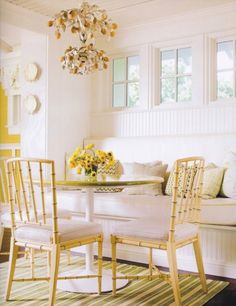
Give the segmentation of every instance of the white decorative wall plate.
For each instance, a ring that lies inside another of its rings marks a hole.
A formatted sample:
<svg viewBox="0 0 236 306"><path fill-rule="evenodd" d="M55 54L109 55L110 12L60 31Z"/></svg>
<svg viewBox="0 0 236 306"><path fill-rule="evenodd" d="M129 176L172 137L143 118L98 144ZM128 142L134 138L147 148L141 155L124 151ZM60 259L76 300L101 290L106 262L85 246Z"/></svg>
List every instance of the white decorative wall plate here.
<svg viewBox="0 0 236 306"><path fill-rule="evenodd" d="M39 102L37 98L33 95L28 95L24 100L24 105L25 109L29 114L33 114L34 113L38 110L39 104Z"/></svg>
<svg viewBox="0 0 236 306"><path fill-rule="evenodd" d="M28 63L25 69L25 80L28 81L35 81L37 78L38 73L39 69L40 68L36 65L38 64L33 63L29 63L29 65Z"/></svg>

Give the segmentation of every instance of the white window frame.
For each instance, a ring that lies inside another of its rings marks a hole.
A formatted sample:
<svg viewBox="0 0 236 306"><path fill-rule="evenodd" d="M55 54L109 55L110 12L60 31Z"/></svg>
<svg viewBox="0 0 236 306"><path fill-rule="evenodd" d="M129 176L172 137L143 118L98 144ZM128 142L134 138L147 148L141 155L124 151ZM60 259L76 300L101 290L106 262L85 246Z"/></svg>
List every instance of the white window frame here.
<svg viewBox="0 0 236 306"><path fill-rule="evenodd" d="M217 62L216 60L215 74L216 72L215 79L216 82L215 87L215 96L217 101L220 101L225 100L229 101L236 98L236 36L235 38L229 39L220 39L216 40L215 53L216 51L215 57L217 60L217 47L218 43L227 42L232 41L234 46L233 53L233 68L221 69L218 70L217 67ZM217 76L218 72L226 72L228 71L232 71L233 73L233 89L234 93L233 97L226 98L222 98L217 96L218 92L218 85Z"/></svg>
<svg viewBox="0 0 236 306"><path fill-rule="evenodd" d="M205 89L205 100L206 100L208 104L220 104L220 105L224 104L229 105L229 103L236 103L236 97L226 98L218 98L217 95L217 43L225 41L236 40L236 31L235 29L231 29L229 30L218 32L214 32L209 34L205 36L205 41L207 48L206 55L208 63L208 65L206 68L207 81ZM235 88L236 90L236 86L235 84ZM236 75L235 78L236 80Z"/></svg>
<svg viewBox="0 0 236 306"><path fill-rule="evenodd" d="M141 107L141 73L139 73L139 79L133 81L128 80L128 58L131 57L138 56L139 58L139 70L140 72L141 64L141 57L139 53L140 52L131 52L133 53L128 53L116 55L113 55L111 58L110 81L111 79L110 85L111 83L110 96L110 107L111 111L112 111L133 110L138 109ZM114 82L113 79L113 70L114 60L118 59L122 59L124 58L125 59L126 67L126 77L124 81L120 81ZM114 90L113 88L114 84L125 84L125 106L117 107L113 106L113 94ZM138 83L139 85L139 97L140 101L139 105L135 106L128 106L128 84L130 84L131 83Z"/></svg>
<svg viewBox="0 0 236 306"><path fill-rule="evenodd" d="M192 87L191 89L192 93L191 96L191 100L187 101L178 101L178 82L177 82L179 77L183 77L188 76L193 80L193 70L191 74L187 73L180 73L182 74L177 73L178 69L178 50L181 49L187 48L191 48L191 52L194 53L192 51L192 47L191 45L187 45L185 46L165 48L161 48L160 51L159 68L160 72L159 83L159 97L160 105L167 104L173 104L192 103L193 89ZM173 51L171 50L175 51L175 74L172 75L174 76L164 76L164 78L161 74L161 65L162 61L161 54L163 51ZM161 83L162 79L173 79L171 78L175 79L175 101L170 101L162 102L161 99ZM192 71L193 69L193 64L192 66ZM193 58L193 53L192 55Z"/></svg>
<svg viewBox="0 0 236 306"><path fill-rule="evenodd" d="M204 58L202 52L204 44L204 36L201 34L198 34L180 38L163 41L155 42L150 47L150 59L149 64L150 68L149 71L151 79L149 89L149 93L150 109L160 110L163 109L179 110L180 109L188 109L194 107L198 107L204 103L203 93L204 89L203 78L203 72ZM192 101L176 103L177 102L168 102L160 103L160 78L161 74L160 67L160 51L165 50L170 50L184 48L189 47L192 49Z"/></svg>

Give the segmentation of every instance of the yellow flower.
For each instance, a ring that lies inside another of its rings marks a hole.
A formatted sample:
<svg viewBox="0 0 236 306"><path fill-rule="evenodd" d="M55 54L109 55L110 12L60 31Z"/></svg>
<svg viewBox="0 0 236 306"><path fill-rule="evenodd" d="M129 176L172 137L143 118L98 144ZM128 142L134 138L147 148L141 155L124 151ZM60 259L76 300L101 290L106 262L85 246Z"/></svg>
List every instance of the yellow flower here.
<svg viewBox="0 0 236 306"><path fill-rule="evenodd" d="M69 167L71 168L75 168L76 167L76 163L74 159L72 158L70 158L69 161Z"/></svg>
<svg viewBox="0 0 236 306"><path fill-rule="evenodd" d="M91 171L90 176L92 177L96 177L97 173L95 171Z"/></svg>
<svg viewBox="0 0 236 306"><path fill-rule="evenodd" d="M114 158L113 153L112 152L108 152L107 155L107 156L109 160L113 160Z"/></svg>
<svg viewBox="0 0 236 306"><path fill-rule="evenodd" d="M94 148L94 144L89 144L85 146L85 150L92 150L90 149Z"/></svg>
<svg viewBox="0 0 236 306"><path fill-rule="evenodd" d="M81 147L77 147L71 156L68 161L69 166L72 168L77 168L77 173L80 174L83 168L88 173L90 177L96 177L96 171L93 171L100 165L105 166L107 170L108 169L113 166L115 162L114 157L112 152L106 152L102 150L95 150L94 148L94 144L87 144L84 149L81 149Z"/></svg>
<svg viewBox="0 0 236 306"><path fill-rule="evenodd" d="M77 170L77 174L79 174L80 175L82 171L82 168L78 167Z"/></svg>
<svg viewBox="0 0 236 306"><path fill-rule="evenodd" d="M74 154L79 155L81 151L81 148L79 147L77 147L74 153Z"/></svg>
<svg viewBox="0 0 236 306"><path fill-rule="evenodd" d="M92 168L91 164L86 164L84 168L87 170L87 171L92 169Z"/></svg>

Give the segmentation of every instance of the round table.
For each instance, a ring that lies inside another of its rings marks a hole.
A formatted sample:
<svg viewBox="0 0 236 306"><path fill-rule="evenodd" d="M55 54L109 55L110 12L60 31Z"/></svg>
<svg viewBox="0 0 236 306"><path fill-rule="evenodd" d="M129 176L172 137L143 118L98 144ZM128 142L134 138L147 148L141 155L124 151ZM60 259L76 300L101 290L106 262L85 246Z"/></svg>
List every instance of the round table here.
<svg viewBox="0 0 236 306"><path fill-rule="evenodd" d="M163 178L159 177L143 176L129 177L125 176L115 177L105 176L98 177L95 181L84 177L78 177L78 180L74 181L56 181L56 185L63 187L64 191L67 188L71 190L71 187L85 189L86 193L86 211L85 216L87 222L93 222L94 214L94 191L99 187L126 187L124 188L150 184L154 184L163 182ZM58 288L65 291L87 293L97 293L97 278L83 278L85 279L58 280ZM86 265L85 269L79 273L81 275L95 274L93 264L94 257L93 254L93 245L91 244L86 246ZM107 292L112 290L111 270L103 270L102 279L102 292ZM117 289L124 287L129 281L125 279L120 279L122 280L117 280ZM68 275L68 273L77 275L79 271L69 271L62 274Z"/></svg>

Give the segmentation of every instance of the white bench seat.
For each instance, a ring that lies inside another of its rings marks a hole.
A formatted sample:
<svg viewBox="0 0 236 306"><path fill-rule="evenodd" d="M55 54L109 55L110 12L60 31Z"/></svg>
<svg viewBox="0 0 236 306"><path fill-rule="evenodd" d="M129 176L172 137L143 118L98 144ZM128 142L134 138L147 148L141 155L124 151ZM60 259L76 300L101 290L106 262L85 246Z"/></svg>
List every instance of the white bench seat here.
<svg viewBox="0 0 236 306"><path fill-rule="evenodd" d="M122 217L134 219L146 217L151 217L161 215L164 219L169 215L170 211L171 197L166 195L160 196L138 195L129 195L124 192L119 192L115 193L95 193L94 198L94 213L98 215L102 215ZM201 223L207 224L226 225L236 225L236 199L228 198L216 198L214 199L202 200ZM69 191L61 191L58 197L58 202L61 208L64 202L64 208L74 212L85 213L86 201L85 193L77 190L71 190Z"/></svg>

